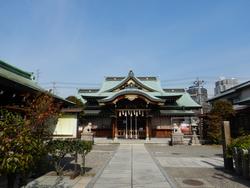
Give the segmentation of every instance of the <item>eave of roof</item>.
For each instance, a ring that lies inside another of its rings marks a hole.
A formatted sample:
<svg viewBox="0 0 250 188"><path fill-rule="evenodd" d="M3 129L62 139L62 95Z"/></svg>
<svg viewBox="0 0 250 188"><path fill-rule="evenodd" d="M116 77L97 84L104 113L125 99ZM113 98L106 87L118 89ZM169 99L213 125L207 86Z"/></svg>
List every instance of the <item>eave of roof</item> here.
<svg viewBox="0 0 250 188"><path fill-rule="evenodd" d="M235 102L235 104L239 104L242 105L246 104L250 104L250 97L248 97L244 99L237 102Z"/></svg>
<svg viewBox="0 0 250 188"><path fill-rule="evenodd" d="M212 102L212 101L220 99L233 93L236 92L236 91L241 89L245 87L249 87L250 85L250 81L246 81L246 82L239 84L235 86L224 91L220 94L209 99L208 98L208 102Z"/></svg>
<svg viewBox="0 0 250 188"><path fill-rule="evenodd" d="M165 102L165 100L154 96L148 92L144 92L143 90L136 89L132 89L133 88L129 89L124 89L114 93L108 97L100 100L98 101L103 103L112 101L118 97L122 95L130 94L134 95L133 94L141 95L147 98L152 101L157 102Z"/></svg>
<svg viewBox="0 0 250 188"><path fill-rule="evenodd" d="M102 111L100 110L84 110L84 115L95 115L93 116L98 115L100 115L98 114Z"/></svg>
<svg viewBox="0 0 250 188"><path fill-rule="evenodd" d="M22 86L30 89L36 92L46 93L57 99L58 99L72 105L76 103L74 103L65 99L61 97L48 92L48 91L44 89L35 83L35 81L30 78L27 78L27 77L16 73L16 72L0 67L0 77L4 78L4 79L8 80L13 83L13 82ZM11 67L11 65L4 63L7 65L10 67ZM22 70L15 68L19 71L23 71ZM26 73L24 70L23 73ZM2 61L1 63L3 64Z"/></svg>
<svg viewBox="0 0 250 188"><path fill-rule="evenodd" d="M161 114L168 115L194 115L195 113L193 111L189 110L160 110Z"/></svg>
<svg viewBox="0 0 250 188"><path fill-rule="evenodd" d="M118 92L100 92L98 93L80 93L78 94L84 98L96 98L98 99L112 96L116 93ZM164 99L168 97L179 97L183 95L183 93L174 93L158 92L148 92L141 90L139 91L142 91L158 98L162 98ZM122 91L124 90L119 90Z"/></svg>
<svg viewBox="0 0 250 188"><path fill-rule="evenodd" d="M69 113L78 113L83 111L83 108L64 108L60 110L62 111L60 112Z"/></svg>
<svg viewBox="0 0 250 188"><path fill-rule="evenodd" d="M23 77L31 80L32 78L32 73L24 71L18 68L6 63L5 62L0 60L0 68L2 68L8 71Z"/></svg>
<svg viewBox="0 0 250 188"><path fill-rule="evenodd" d="M14 82L19 84L30 88L37 91L44 92L45 90L39 86L32 80L19 75L9 71L5 69L0 68L0 76L6 79Z"/></svg>

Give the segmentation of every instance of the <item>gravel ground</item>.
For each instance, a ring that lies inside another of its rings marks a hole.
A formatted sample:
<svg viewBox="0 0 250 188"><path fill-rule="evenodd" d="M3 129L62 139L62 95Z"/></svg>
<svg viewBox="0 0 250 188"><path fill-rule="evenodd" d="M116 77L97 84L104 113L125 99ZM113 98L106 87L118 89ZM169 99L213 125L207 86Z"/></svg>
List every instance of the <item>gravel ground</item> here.
<svg viewBox="0 0 250 188"><path fill-rule="evenodd" d="M237 177L234 173L225 172L223 168L222 157L222 147L220 146L164 146L149 144L147 144L146 147L151 154L159 163L161 167L167 174L172 181L180 188L189 187L189 188L196 187L205 188L203 187L230 188L246 188L250 187L250 182L240 177ZM210 159L220 160L221 165L213 168L213 164L208 168L205 163ZM175 159L176 168L170 165L165 165L168 163L162 163L163 160L168 161L168 159L171 160ZM201 159L204 165L198 161ZM197 165L197 167L193 166Z"/></svg>

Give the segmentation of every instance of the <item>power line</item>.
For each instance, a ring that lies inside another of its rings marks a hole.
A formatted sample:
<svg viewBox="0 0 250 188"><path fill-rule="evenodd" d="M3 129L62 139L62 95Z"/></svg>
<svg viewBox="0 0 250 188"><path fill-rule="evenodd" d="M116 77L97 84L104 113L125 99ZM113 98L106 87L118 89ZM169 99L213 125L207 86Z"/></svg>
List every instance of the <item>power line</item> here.
<svg viewBox="0 0 250 188"><path fill-rule="evenodd" d="M44 85L50 85L54 83L56 83L58 85L78 85L82 86L87 85L94 85L98 86L102 84L92 83L83 83L69 82L44 82L39 84Z"/></svg>

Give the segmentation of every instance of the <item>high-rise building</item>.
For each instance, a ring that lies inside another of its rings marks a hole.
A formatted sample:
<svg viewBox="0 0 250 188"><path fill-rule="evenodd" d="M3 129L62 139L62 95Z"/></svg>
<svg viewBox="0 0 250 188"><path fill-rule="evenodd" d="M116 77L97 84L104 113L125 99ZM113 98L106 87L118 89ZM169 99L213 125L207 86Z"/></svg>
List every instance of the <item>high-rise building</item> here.
<svg viewBox="0 0 250 188"><path fill-rule="evenodd" d="M221 80L215 82L215 86L214 93L215 96L218 95L224 91L233 87L237 85L238 84L238 80L234 78L227 79L223 78L219 79Z"/></svg>
<svg viewBox="0 0 250 188"><path fill-rule="evenodd" d="M197 102L198 104L203 105L208 99L208 93L206 88L202 87L200 89L200 94L199 91L199 87L195 86L190 86L187 90L188 94L189 93L193 100Z"/></svg>

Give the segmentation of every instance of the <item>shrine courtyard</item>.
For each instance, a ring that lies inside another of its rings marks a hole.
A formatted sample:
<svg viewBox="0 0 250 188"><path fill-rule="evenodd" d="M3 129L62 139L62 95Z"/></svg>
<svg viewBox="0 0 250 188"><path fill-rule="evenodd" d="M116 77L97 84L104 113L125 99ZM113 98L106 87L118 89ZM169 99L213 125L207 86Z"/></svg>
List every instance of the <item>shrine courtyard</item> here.
<svg viewBox="0 0 250 188"><path fill-rule="evenodd" d="M166 144L154 144L132 143L125 144L95 144L92 151L86 156L86 162L87 172L85 176L80 176L73 180L66 177L60 182L61 187L66 187L81 188L85 187L90 188L113 188L139 187L158 188L165 188L169 187L178 188L210 188L214 187L219 188L245 188L250 187L250 181L248 181L231 173L224 171L223 166L222 150L221 146L196 146L182 145L170 146ZM56 177L46 175L37 179L26 187L34 187L34 185L49 187L55 184Z"/></svg>
<svg viewBox="0 0 250 188"><path fill-rule="evenodd" d="M186 146L182 145L178 146L170 146L158 144L121 144L111 150L110 160L107 160L105 165L101 168L98 171L88 184L86 187L104 188L109 187L156 187L160 188L173 187L181 188L204 187L211 188L209 187L243 188L250 187L250 182L234 175L224 171L223 166L222 150L221 146ZM98 149L102 149L99 145ZM93 152L97 152L94 148ZM92 163L94 162L92 157Z"/></svg>

